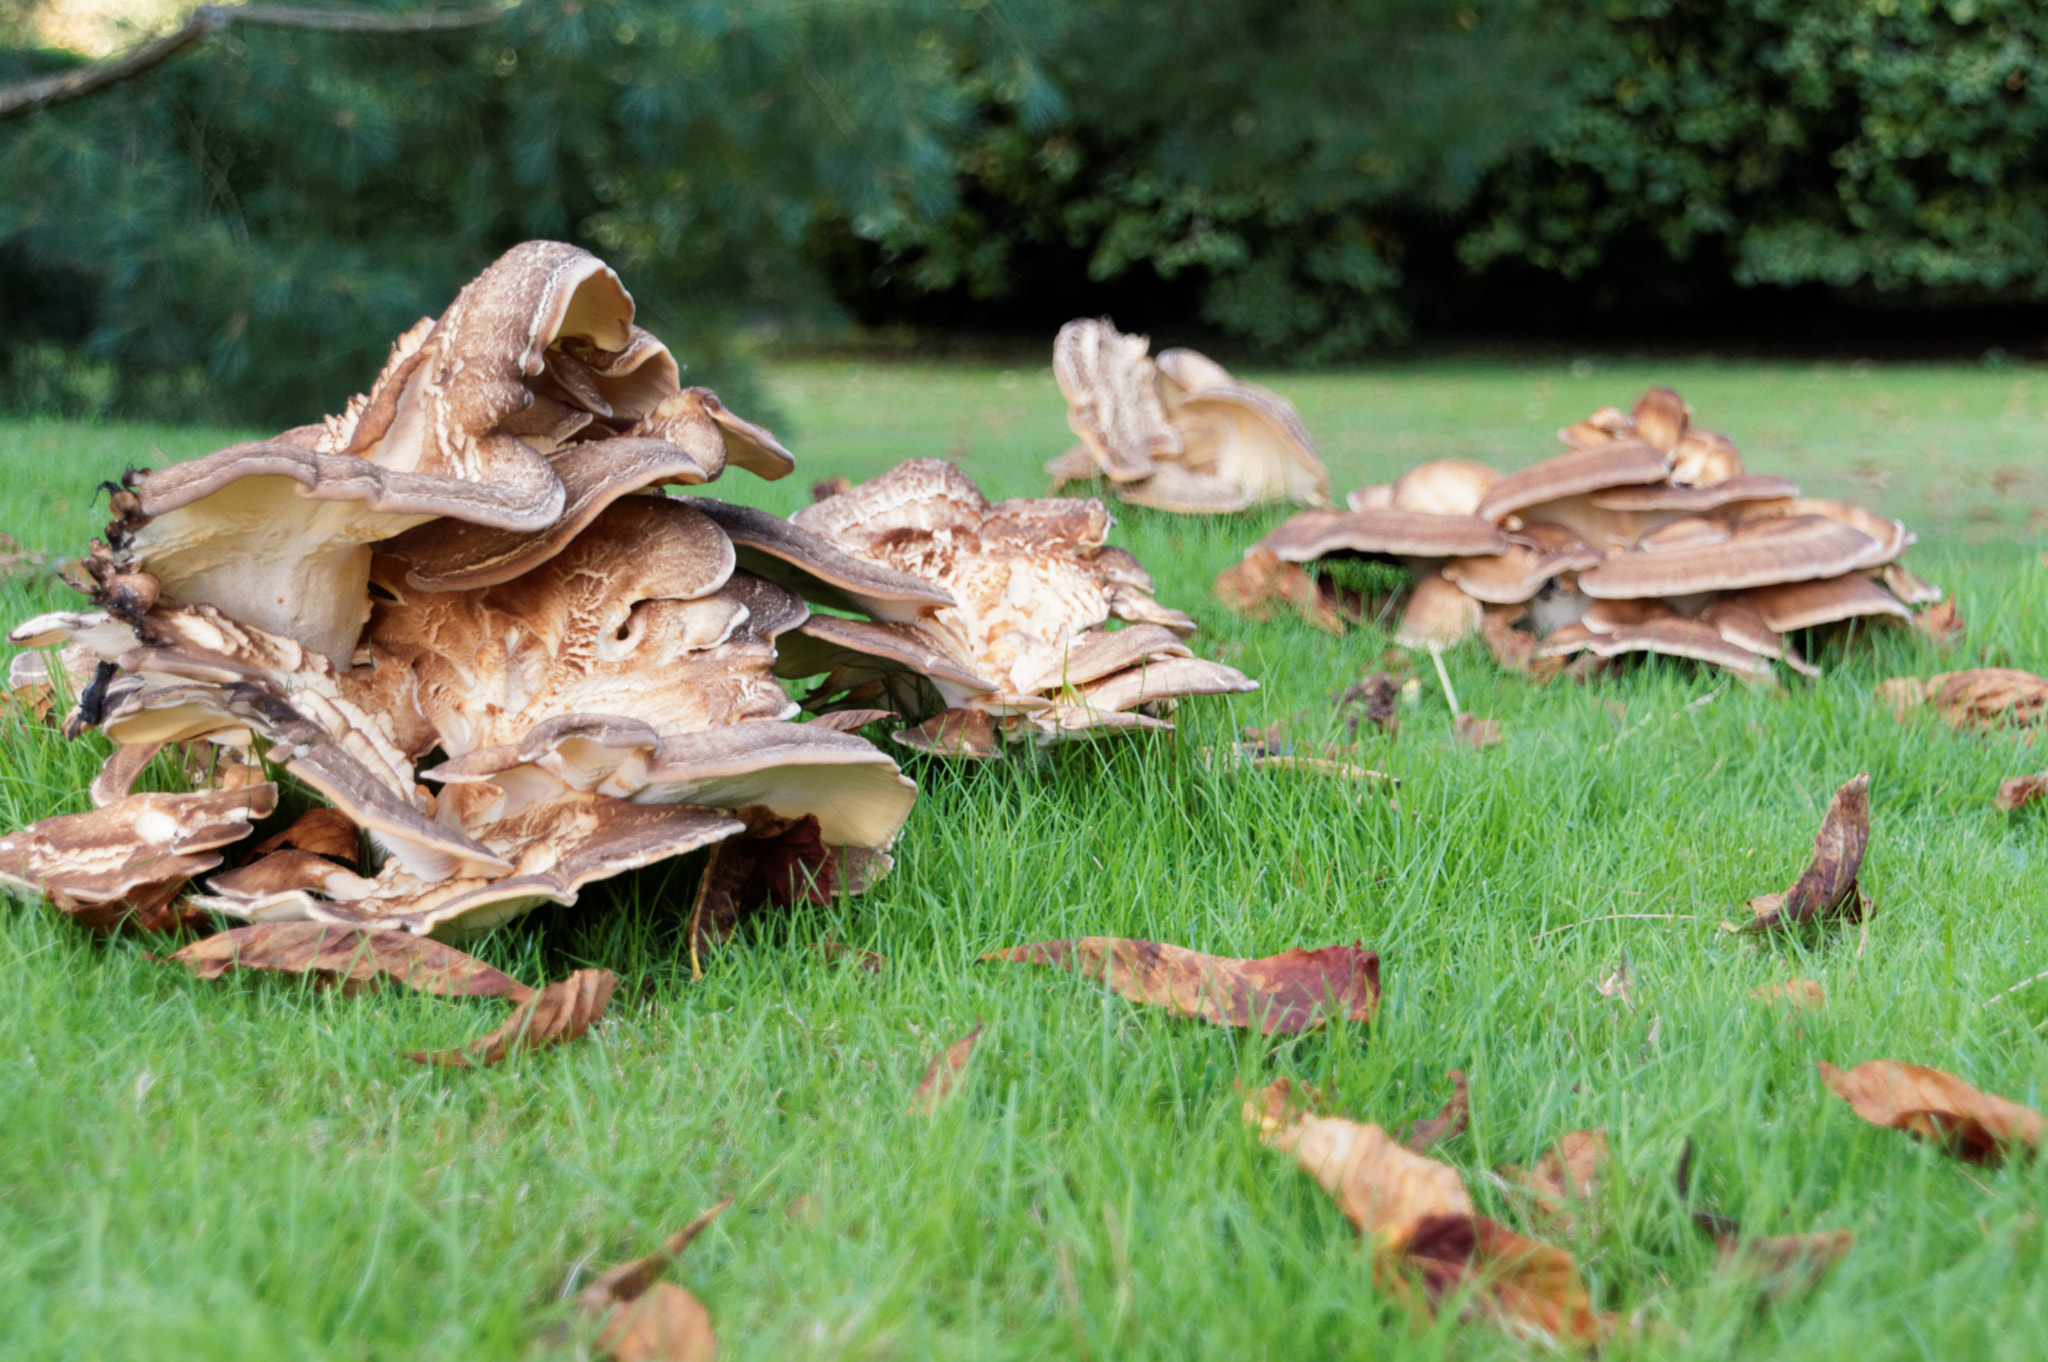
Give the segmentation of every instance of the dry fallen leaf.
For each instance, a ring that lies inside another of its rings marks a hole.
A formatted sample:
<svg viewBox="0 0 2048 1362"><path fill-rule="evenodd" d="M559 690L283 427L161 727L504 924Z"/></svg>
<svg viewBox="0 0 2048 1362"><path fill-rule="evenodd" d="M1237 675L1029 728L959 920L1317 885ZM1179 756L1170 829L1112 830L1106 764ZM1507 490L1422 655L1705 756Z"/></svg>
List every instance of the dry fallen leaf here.
<svg viewBox="0 0 2048 1362"><path fill-rule="evenodd" d="M583 969L533 994L520 1004L499 1028L461 1048L428 1052L406 1052L406 1057L425 1064L455 1068L488 1067L501 1063L512 1054L542 1049L579 1039L602 1013L619 979L613 972L600 969Z"/></svg>
<svg viewBox="0 0 2048 1362"><path fill-rule="evenodd" d="M33 683L14 688L0 699L0 715L18 715L24 723L48 727L54 726L53 712L55 703L55 688L47 683Z"/></svg>
<svg viewBox="0 0 2048 1362"><path fill-rule="evenodd" d="M733 1203L728 1195L665 1242L663 1249L604 1272L577 1294L578 1311L603 1323L597 1342L598 1352L619 1362L716 1362L716 1344L707 1311L684 1288L657 1280L677 1256Z"/></svg>
<svg viewBox="0 0 2048 1362"><path fill-rule="evenodd" d="M2002 782L1994 800L1994 807L2001 812L2012 812L2032 804L2048 795L2048 772L2034 775L2012 777Z"/></svg>
<svg viewBox="0 0 2048 1362"><path fill-rule="evenodd" d="M287 847L294 848L335 861L352 869L358 868L360 853L360 836L356 824L339 809L324 806L311 809L288 827L259 843L246 859L252 861Z"/></svg>
<svg viewBox="0 0 2048 1362"><path fill-rule="evenodd" d="M1914 708L1929 707L1954 727L1983 731L2004 726L2040 725L2048 715L2048 678L2010 668L1984 668L1941 674L1925 679L1905 677L1888 680L1878 686L1877 699L1903 721Z"/></svg>
<svg viewBox="0 0 2048 1362"><path fill-rule="evenodd" d="M1328 1192L1341 1212L1365 1235L1379 1239L1384 1247L1399 1251L1424 1220L1447 1216L1471 1216L1474 1210L1456 1169L1409 1151L1379 1127L1334 1117L1301 1116L1261 1135L1265 1143L1288 1154Z"/></svg>
<svg viewBox="0 0 2048 1362"><path fill-rule="evenodd" d="M855 708L838 710L819 715L809 721L811 726L849 733L857 732L869 724L886 720L900 720L900 715L894 710L870 708Z"/></svg>
<svg viewBox="0 0 2048 1362"><path fill-rule="evenodd" d="M1755 1000L1782 1004L1794 1011L1818 1010L1826 1004L1826 994L1823 986L1813 980L1794 979L1786 982L1760 986L1749 991L1749 996Z"/></svg>
<svg viewBox="0 0 2048 1362"><path fill-rule="evenodd" d="M1500 1176L1527 1196L1532 1213L1565 1226L1572 1222L1567 1210L1571 1203L1590 1201L1597 1194L1609 1152L1603 1127L1570 1132L1563 1136L1526 1172L1514 1164L1501 1167Z"/></svg>
<svg viewBox="0 0 2048 1362"><path fill-rule="evenodd" d="M1595 1309L1573 1258L1561 1248L1530 1240L1483 1216L1436 1216L1418 1228L1400 1260L1383 1256L1376 1265L1376 1277L1396 1284L1402 1279L1384 1269L1406 1269L1415 1273L1432 1304L1470 1290L1471 1312L1517 1339L1553 1347L1561 1343L1597 1343L1614 1331L1613 1317Z"/></svg>
<svg viewBox="0 0 2048 1362"><path fill-rule="evenodd" d="M912 1116L930 1116L956 1092L984 1027L978 1021L973 1030L954 1042L931 1060L913 1094L909 1107Z"/></svg>
<svg viewBox="0 0 2048 1362"><path fill-rule="evenodd" d="M1497 664L1505 670L1527 674L1536 660L1534 654L1538 640L1533 633L1515 628L1516 612L1496 608L1485 610L1481 620L1481 634ZM1563 659L1555 659L1560 667Z"/></svg>
<svg viewBox="0 0 2048 1362"><path fill-rule="evenodd" d="M1477 750L1499 744L1503 739L1502 727L1498 721L1476 717L1470 714L1460 713L1455 718L1455 729L1458 740L1468 747Z"/></svg>
<svg viewBox="0 0 2048 1362"><path fill-rule="evenodd" d="M1868 773L1863 773L1846 782L1833 796L1815 840L1814 852L1807 868L1787 891L1750 900L1755 917L1745 930L1758 932L1825 921L1836 916L1868 917L1868 906L1857 883L1869 838Z"/></svg>
<svg viewBox="0 0 2048 1362"><path fill-rule="evenodd" d="M1763 1300L1779 1299L1813 1288L1855 1243L1852 1231L1838 1230L1802 1234L1741 1239L1725 1235L1718 1239L1717 1263L1721 1270L1752 1278Z"/></svg>
<svg viewBox="0 0 2048 1362"><path fill-rule="evenodd" d="M1344 619L1324 596L1317 580L1296 564L1284 562L1269 550L1258 549L1218 574L1213 587L1217 598L1229 609L1256 621L1270 620L1275 606L1283 605L1292 609L1306 622L1319 629L1342 636L1345 626Z"/></svg>
<svg viewBox="0 0 2048 1362"><path fill-rule="evenodd" d="M1968 1162L1996 1164L2012 1149L2030 1155L2039 1148L2048 1129L2048 1121L2033 1110L1979 1090L1940 1069L1876 1059L1844 1072L1823 1061L1817 1066L1827 1087L1850 1103L1857 1114L1875 1125L1910 1131L1918 1138L1934 1140Z"/></svg>
<svg viewBox="0 0 2048 1362"><path fill-rule="evenodd" d="M1369 1023L1380 998L1378 955L1357 945L1298 948L1260 959L1219 958L1172 945L1120 938L1090 937L1030 944L984 955L982 959L1048 965L1093 977L1131 1000L1164 1008L1178 1015L1235 1027L1256 1027L1264 1034L1290 1034L1320 1026L1332 1015Z"/></svg>
<svg viewBox="0 0 2048 1362"><path fill-rule="evenodd" d="M198 979L211 980L234 968L314 975L330 983L363 987L387 977L418 991L448 996L503 997L520 1003L533 996L533 989L477 959L441 943L405 932L348 928L330 924L294 921L256 924L225 931L185 947L166 959L188 966Z"/></svg>
<svg viewBox="0 0 2048 1362"><path fill-rule="evenodd" d="M1270 1134L1294 1124L1307 1115L1320 1114L1327 1104L1325 1094L1314 1085L1281 1077L1270 1084L1253 1090L1242 1107L1242 1115L1247 1123L1257 1127L1262 1134Z"/></svg>
<svg viewBox="0 0 2048 1362"><path fill-rule="evenodd" d="M1947 646L1957 640L1965 632L1966 624L1958 612L1953 600L1945 600L1916 612L1912 618L1913 628L1937 646Z"/></svg>
<svg viewBox="0 0 2048 1362"><path fill-rule="evenodd" d="M1411 1152L1422 1154L1434 1145L1463 1133L1469 1121L1469 1096L1466 1076L1462 1071L1452 1070L1447 1075L1454 1085L1454 1092L1437 1117L1413 1122L1403 1134L1401 1144Z"/></svg>

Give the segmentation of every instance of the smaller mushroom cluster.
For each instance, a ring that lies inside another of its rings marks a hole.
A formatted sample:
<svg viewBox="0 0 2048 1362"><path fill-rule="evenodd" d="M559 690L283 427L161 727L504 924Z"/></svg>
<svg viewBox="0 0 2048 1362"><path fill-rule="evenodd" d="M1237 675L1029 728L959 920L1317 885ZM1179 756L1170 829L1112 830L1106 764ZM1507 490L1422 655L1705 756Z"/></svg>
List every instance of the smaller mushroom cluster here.
<svg viewBox="0 0 2048 1362"><path fill-rule="evenodd" d="M1099 500L1075 498L1018 499L992 504L956 464L919 458L803 509L785 530L813 537L867 565L930 583L951 601L933 612L883 611L846 601L869 618L814 614L781 642L778 669L785 677L823 676L809 703L860 720L879 716L878 704L919 722L894 736L907 745L948 755L994 757L1003 741L1047 743L1129 729L1171 727L1165 716L1179 697L1255 690L1257 684L1230 666L1195 657L1182 640L1196 628L1189 617L1154 600L1152 580L1133 556L1104 542L1114 522Z"/></svg>
<svg viewBox="0 0 2048 1362"><path fill-rule="evenodd" d="M1412 468L1392 484L1358 489L1346 509L1303 512L1279 525L1218 581L1219 594L1238 602L1278 595L1298 600L1304 610L1323 598L1289 566L1357 558L1399 563L1414 580L1394 632L1404 646L1449 643L1483 631L1501 660L1518 665L1582 656L1601 661L1639 652L1684 657L1752 676L1769 675L1774 661L1813 675L1785 635L1847 620L1910 616L1942 595L1899 561L1915 537L1899 522L1848 503L1805 497L1788 478L1748 472L1729 437L1692 427L1690 409L1671 388L1652 388L1626 414L1610 406L1558 432L1568 451L1508 474L1478 462L1436 461Z"/></svg>
<svg viewBox="0 0 2048 1362"><path fill-rule="evenodd" d="M1048 463L1055 493L1067 482L1107 478L1120 501L1178 513L1227 513L1278 500L1323 507L1329 503L1328 475L1293 405L1264 387L1242 381L1197 351L1174 347L1152 358L1147 336L1119 333L1108 318L1072 320L1057 333L1053 372L1067 403L1069 426L1082 443Z"/></svg>
<svg viewBox="0 0 2048 1362"><path fill-rule="evenodd" d="M383 375L339 417L128 479L113 495L114 518L76 583L92 606L29 620L10 636L19 647L56 649L79 694L66 734L98 729L115 744L83 813L56 816L0 841L0 877L102 922L161 909L278 806L282 776L347 818L348 835L311 846L272 837L188 902L252 921L307 919L436 935L470 935L544 902L573 903L584 884L704 847L727 863L705 885L749 885L748 863L778 865L782 898L856 890L879 872L917 793L890 757L856 735L806 723L776 680L777 642L808 619L804 596L912 617L953 604L945 591L790 533L749 537L753 512L662 490L709 483L730 463L772 479L794 467L775 437L727 411L707 389L682 388L669 350L633 322L633 303L610 268L574 246L536 241L514 248L398 342ZM130 793L159 752L211 749L192 793ZM15 658L16 684L50 672L46 653Z"/></svg>

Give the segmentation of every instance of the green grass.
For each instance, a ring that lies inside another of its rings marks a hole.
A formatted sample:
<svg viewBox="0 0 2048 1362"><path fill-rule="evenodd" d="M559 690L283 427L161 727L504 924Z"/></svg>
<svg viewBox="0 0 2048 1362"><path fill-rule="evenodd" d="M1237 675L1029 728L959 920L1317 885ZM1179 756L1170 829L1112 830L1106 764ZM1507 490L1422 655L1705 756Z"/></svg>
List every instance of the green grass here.
<svg viewBox="0 0 2048 1362"><path fill-rule="evenodd" d="M1473 1126L1443 1150L1487 1200L1484 1168L1529 1159L1566 1130L1604 1123L1617 1157L1599 1226L1572 1240L1602 1303L1651 1322L1619 1357L2039 1358L2048 1332L2048 1161L1979 1171L1858 1119L1819 1087L1812 1064L1892 1057L1935 1065L2038 1109L2048 1100L2048 983L1999 999L2048 963L2048 819L1991 811L1998 779L2048 765L2042 750L1893 720L1870 702L1880 678L1991 661L2048 671L2048 535L2027 522L2048 500L2048 378L2035 371L1597 365L1587 378L1558 367L1434 366L1286 379L1344 488L1439 454L1519 462L1548 452L1553 427L1663 378L1764 468L1905 516L1921 533L1912 564L1956 593L1971 633L1945 658L1896 631L1820 654L1827 676L1777 695L1676 666L1535 691L1468 645L1445 659L1466 708L1504 723L1504 746L1460 750L1436 686L1367 757L1403 779L1397 805L1324 782L1212 773L1194 749L1275 719L1311 740L1334 733L1327 700L1381 652L1383 639L1233 621L1207 597L1210 578L1278 515L1205 523L1126 511L1116 535L1204 625L1197 643L1263 681L1257 695L1187 705L1179 738L1104 744L981 768L907 763L924 790L887 881L867 897L743 934L691 983L680 928L694 867L660 867L499 931L480 952L532 981L599 964L624 978L604 1025L587 1041L486 1072L423 1071L394 1052L462 1041L502 1010L390 992L351 999L272 977L198 983L144 955L170 942L88 937L43 905L9 900L0 928L0 1348L17 1358L533 1358L571 1287L731 1191L739 1201L674 1274L709 1305L727 1358L1486 1358L1525 1351L1476 1325L1415 1328L1375 1290L1355 1234L1308 1179L1241 1130L1232 1084L1287 1074L1334 1086L1346 1111L1387 1125L1435 1111L1453 1066L1472 1075ZM909 455L956 456L995 494L1030 494L1067 437L1049 373L811 364L771 375L800 475L773 487L734 473L717 490L786 512L826 474L870 475ZM995 946L1078 933L1144 936L1234 956L1358 939L1382 952L1387 1000L1376 1024L1272 1043L1162 1017L1054 972L974 963ZM0 524L32 548L77 550L94 529L89 486L126 465L206 452L231 432L0 424ZM1873 772L1869 943L1760 944L1720 934L1718 921L1798 873L1831 790L1858 770ZM1762 1313L1722 1278L1670 1189L1670 1167L1690 1137L1701 1198L1758 1234L1848 1227L1858 1246L1817 1291ZM9 826L81 805L94 750L16 725L7 731L0 815ZM931 1120L904 1112L923 1062L980 1018L988 1027L961 1097ZM1825 1011L1787 1018L1747 999L1750 988L1798 975L1826 985ZM888 955L882 978L819 962L807 945L826 934ZM64 589L18 579L4 589L9 619L64 602ZM1634 1011L1594 988L1622 960L1634 977Z"/></svg>

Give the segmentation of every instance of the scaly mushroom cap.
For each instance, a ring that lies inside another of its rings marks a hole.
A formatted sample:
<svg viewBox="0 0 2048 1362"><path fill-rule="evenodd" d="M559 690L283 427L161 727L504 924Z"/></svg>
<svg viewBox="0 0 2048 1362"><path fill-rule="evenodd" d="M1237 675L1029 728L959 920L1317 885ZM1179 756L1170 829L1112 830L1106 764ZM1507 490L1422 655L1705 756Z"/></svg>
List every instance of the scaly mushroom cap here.
<svg viewBox="0 0 2048 1362"><path fill-rule="evenodd" d="M304 643L346 666L367 614L368 545L440 516L511 531L540 531L561 515L566 495L546 453L591 416L533 390L557 359L582 373L612 350L629 366L607 401L601 383L590 398L609 412L654 387L674 388L675 365L660 346L631 326L632 301L602 261L562 243L529 242L508 252L462 291L438 321L418 325L401 338L377 383L339 419L127 479L134 496L108 531L117 569L152 573L170 603L214 603L235 619Z"/></svg>
<svg viewBox="0 0 2048 1362"><path fill-rule="evenodd" d="M1746 591L1736 599L1758 612L1769 626L1781 634L1861 616L1888 615L1910 620L1912 611L1889 592L1858 572L1820 580L1804 580Z"/></svg>
<svg viewBox="0 0 2048 1362"><path fill-rule="evenodd" d="M1715 627L1681 615L1667 614L1596 636L1590 641L1590 650L1600 657L1612 657L1631 652L1648 652L1706 662L1749 676L1767 675L1770 669L1768 660L1725 639Z"/></svg>
<svg viewBox="0 0 2048 1362"><path fill-rule="evenodd" d="M236 789L187 794L132 794L89 812L53 816L0 839L0 881L51 898L66 907L107 905L148 887L174 884L220 865L218 849L247 837L254 822L275 809L277 786L265 782Z"/></svg>
<svg viewBox="0 0 2048 1362"><path fill-rule="evenodd" d="M714 480L726 462L767 480L778 480L795 470L794 456L765 428L731 413L711 390L695 386L669 394L625 433L630 436L661 439L695 452L717 448L718 465L706 480Z"/></svg>
<svg viewBox="0 0 2048 1362"><path fill-rule="evenodd" d="M1606 511L1671 511L1692 515L1739 503L1772 501L1798 497L1800 489L1792 480L1774 475L1740 474L1710 484L1685 486L1658 484L1615 488L1593 493L1589 499L1592 506Z"/></svg>
<svg viewBox="0 0 2048 1362"><path fill-rule="evenodd" d="M1236 492L1243 505L1283 499L1321 507L1329 502L1328 472L1316 454L1311 436L1292 403L1263 387L1235 379L1219 365L1191 350L1171 349L1159 356L1158 371L1165 380L1166 409L1182 440L1182 462L1191 473L1212 476ZM1144 494L1158 495L1149 485Z"/></svg>
<svg viewBox="0 0 2048 1362"><path fill-rule="evenodd" d="M1267 534L1250 551L1269 550L1284 562L1307 562L1336 554L1405 558L1449 558L1504 554L1510 543L1496 526L1480 517L1439 515L1389 509L1353 511L1320 510L1297 513Z"/></svg>
<svg viewBox="0 0 2048 1362"><path fill-rule="evenodd" d="M1869 538L1873 543L1863 560L1853 565L1857 569L1876 568L1894 561L1918 538L1899 521L1849 503L1819 498L1798 497L1755 507L1746 518L1747 522L1760 524L1771 518L1821 516L1838 522Z"/></svg>
<svg viewBox="0 0 2048 1362"><path fill-rule="evenodd" d="M733 543L740 568L791 590L807 600L830 608L854 610L883 621L912 621L957 604L949 592L921 578L852 556L820 535L759 510L695 496L687 503L715 521Z"/></svg>
<svg viewBox="0 0 2048 1362"><path fill-rule="evenodd" d="M1476 514L1480 505L1505 476L1499 470L1482 463L1458 460L1437 460L1419 464L1403 473L1389 488L1384 504L1391 509L1442 516L1470 517ZM1353 510L1367 509L1355 492L1348 503Z"/></svg>
<svg viewBox="0 0 2048 1362"><path fill-rule="evenodd" d="M1151 476L1156 461L1182 453L1182 440L1167 416L1147 336L1120 334L1108 318L1070 320L1058 333L1054 347L1054 376L1068 404L1068 423L1106 476L1119 484Z"/></svg>
<svg viewBox="0 0 2048 1362"><path fill-rule="evenodd" d="M1494 520L1544 504L1616 487L1664 482L1670 469L1669 454L1640 439L1623 439L1581 448L1547 459L1507 475L1488 492L1475 511L1480 518Z"/></svg>
<svg viewBox="0 0 2048 1362"><path fill-rule="evenodd" d="M1854 569L1873 552L1873 541L1840 521L1820 516L1773 517L1742 526L1725 541L1656 552L1632 552L1608 557L1604 565L1579 575L1580 590L1595 598L1677 597L1712 591L1727 591L1834 576Z"/></svg>
<svg viewBox="0 0 2048 1362"><path fill-rule="evenodd" d="M1152 474L1144 479L1117 485L1118 499L1129 504L1180 514L1231 514L1245 510L1266 498L1219 474L1193 472L1179 464L1162 462L1156 465Z"/></svg>
<svg viewBox="0 0 2048 1362"><path fill-rule="evenodd" d="M370 630L373 641L417 674L418 704L450 756L519 741L536 722L565 713L603 713L643 719L664 735L749 719L786 718L797 712L773 681L774 637L807 617L801 603L775 585L733 571L732 545L715 523L686 503L657 497L629 497L608 506L563 552L511 583L464 592L419 592L394 584L392 601L380 601Z"/></svg>
<svg viewBox="0 0 2048 1362"><path fill-rule="evenodd" d="M1431 643L1447 646L1479 632L1483 617L1483 605L1437 571L1430 571L1419 578L1394 635L1395 642L1407 648L1425 647Z"/></svg>
<svg viewBox="0 0 2048 1362"><path fill-rule="evenodd" d="M1546 522L1530 522L1513 535L1505 552L1494 555L1454 558L1443 564L1443 575L1480 602L1506 605L1519 604L1535 598L1547 583L1566 573L1575 573L1599 566L1604 556L1566 527Z"/></svg>

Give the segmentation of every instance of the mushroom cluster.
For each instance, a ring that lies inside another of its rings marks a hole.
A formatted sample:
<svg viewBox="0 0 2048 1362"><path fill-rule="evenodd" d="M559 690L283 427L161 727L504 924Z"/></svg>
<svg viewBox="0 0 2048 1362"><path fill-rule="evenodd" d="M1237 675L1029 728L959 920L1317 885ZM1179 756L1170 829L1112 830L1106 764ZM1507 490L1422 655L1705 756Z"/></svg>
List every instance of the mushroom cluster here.
<svg viewBox="0 0 2048 1362"><path fill-rule="evenodd" d="M1596 662L1636 652L1685 657L1751 676L1769 675L1774 661L1815 674L1784 635L1857 618L1910 616L1942 595L1899 561L1915 537L1901 523L1847 503L1807 497L1786 477L1749 473L1731 439L1691 426L1691 410L1671 388L1652 388L1626 414L1610 406L1558 432L1568 451L1506 475L1485 464L1446 460L1417 465L1391 484L1351 492L1347 509L1298 513L1274 529L1218 581L1219 594L1239 603L1278 596L1297 601L1306 614L1329 598L1292 566L1352 557L1400 563L1414 579L1395 631L1403 645L1448 644L1482 630L1502 661L1518 665L1584 656Z"/></svg>
<svg viewBox="0 0 2048 1362"><path fill-rule="evenodd" d="M116 746L90 791L95 810L56 817L0 841L0 878L105 918L164 905L277 806L279 768L368 836L370 861L270 841L207 883L192 905L255 921L307 919L444 936L474 934L544 902L571 903L589 882L711 845L730 885L750 858L804 870L782 893L854 891L879 872L917 793L888 756L856 735L802 722L776 680L777 641L808 619L802 592L917 612L951 604L944 592L815 543L750 555L723 526L751 521L739 508L662 492L713 481L731 463L767 479L787 475L794 461L770 433L728 412L708 389L683 388L670 351L633 322L633 302L609 267L572 245L535 241L514 248L398 342L382 375L338 417L157 471L132 472L113 493L114 519L75 579L92 608L39 616L9 636L19 647L56 648L80 695L64 731L101 730ZM153 757L170 747L217 752L192 793L130 794ZM15 658L18 682L49 670L45 654Z"/></svg>
<svg viewBox="0 0 2048 1362"><path fill-rule="evenodd" d="M931 583L950 603L932 612L888 611L845 600L868 619L814 614L783 641L777 666L787 677L823 676L808 703L855 718L879 717L878 702L917 722L894 737L919 750L983 758L1000 755L1003 740L1044 744L1116 730L1171 727L1165 716L1182 696L1254 691L1257 684L1230 666L1195 657L1182 640L1196 628L1191 618L1154 600L1152 580L1133 556L1104 542L1114 522L1099 500L1076 498L1017 499L991 504L967 475L950 462L919 458L805 508L784 527L871 566Z"/></svg>
<svg viewBox="0 0 2048 1362"><path fill-rule="evenodd" d="M1068 424L1082 443L1048 463L1055 493L1067 482L1107 478L1123 502L1179 513L1229 513L1276 500L1324 507L1329 501L1327 473L1297 412L1285 399L1260 386L1244 382L1196 351L1174 347L1152 358L1147 337L1118 332L1108 318L1072 320L1057 333L1053 372L1068 405Z"/></svg>

